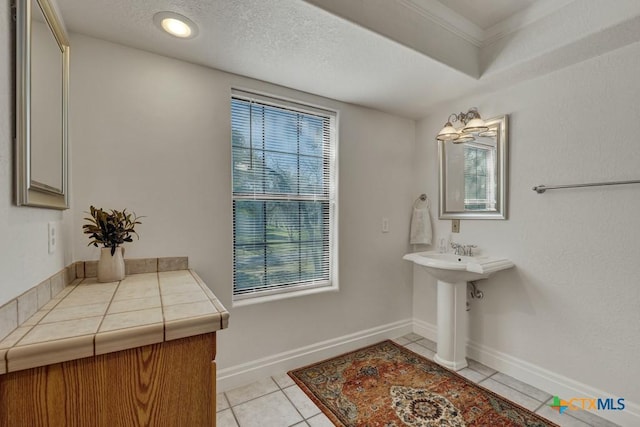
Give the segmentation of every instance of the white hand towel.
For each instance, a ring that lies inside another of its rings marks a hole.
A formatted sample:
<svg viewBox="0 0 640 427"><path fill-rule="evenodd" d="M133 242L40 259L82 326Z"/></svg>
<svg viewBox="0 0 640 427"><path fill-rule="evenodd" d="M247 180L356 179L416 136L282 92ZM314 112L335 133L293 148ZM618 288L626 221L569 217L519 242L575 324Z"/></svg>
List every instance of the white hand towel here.
<svg viewBox="0 0 640 427"><path fill-rule="evenodd" d="M410 244L424 244L428 245L432 243L432 228L429 210L430 204L428 198L423 201L419 199L414 203L410 231Z"/></svg>

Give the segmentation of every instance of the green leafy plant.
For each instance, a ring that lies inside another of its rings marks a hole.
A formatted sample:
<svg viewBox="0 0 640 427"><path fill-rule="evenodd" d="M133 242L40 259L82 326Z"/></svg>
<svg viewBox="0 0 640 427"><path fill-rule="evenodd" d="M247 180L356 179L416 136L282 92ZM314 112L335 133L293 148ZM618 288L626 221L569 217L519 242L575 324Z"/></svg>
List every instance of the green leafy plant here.
<svg viewBox="0 0 640 427"><path fill-rule="evenodd" d="M135 230L135 226L141 224L140 219L135 213L127 213L125 209L121 211L113 210L108 211L91 206L89 211L90 217L83 218L89 223L83 225L83 232L89 235L90 241L88 246L93 245L97 247L101 245L106 248L111 248L112 257L118 247L125 242L132 242L132 234L139 238Z"/></svg>

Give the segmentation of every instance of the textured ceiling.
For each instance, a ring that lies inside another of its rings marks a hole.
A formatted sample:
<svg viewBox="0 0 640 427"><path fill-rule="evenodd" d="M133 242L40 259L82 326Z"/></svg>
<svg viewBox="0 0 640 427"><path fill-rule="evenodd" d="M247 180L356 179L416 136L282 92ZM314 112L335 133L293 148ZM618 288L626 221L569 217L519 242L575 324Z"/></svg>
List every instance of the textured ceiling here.
<svg viewBox="0 0 640 427"><path fill-rule="evenodd" d="M473 32L507 16L500 24L509 22L509 16L526 14L529 0L482 0L483 8L478 9L476 0L451 0L451 7L475 11L467 20L451 9L442 7L450 1L423 0L98 0L57 0L68 30L75 32L346 102L354 103L412 118L423 117L440 103L465 96L496 84L482 69L499 70L502 81L514 83L519 79L515 74L508 75L510 67L522 69L531 58L537 59L571 40L567 28L582 38L622 20L640 14L640 0L618 0L614 3L589 0L555 0L574 7L563 7L559 18L539 16L536 22L544 33L531 26L523 29L521 20L497 35L498 42L485 48L474 39ZM187 16L199 26L199 36L189 40L180 40L163 33L153 23L153 15L160 11L173 11ZM431 6L448 16L444 20L430 10ZM473 28L461 32L456 25L465 23ZM535 3L552 4L547 0L539 0ZM540 67L548 72L554 67Z"/></svg>

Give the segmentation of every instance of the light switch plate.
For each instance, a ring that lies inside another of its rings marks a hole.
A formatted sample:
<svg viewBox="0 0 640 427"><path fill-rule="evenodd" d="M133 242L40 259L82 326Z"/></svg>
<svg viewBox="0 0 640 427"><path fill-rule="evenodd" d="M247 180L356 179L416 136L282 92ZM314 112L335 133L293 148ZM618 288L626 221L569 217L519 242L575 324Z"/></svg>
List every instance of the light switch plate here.
<svg viewBox="0 0 640 427"><path fill-rule="evenodd" d="M57 244L58 237L58 233L57 226L55 222L49 222L48 225L48 252L49 254L53 254L55 252Z"/></svg>
<svg viewBox="0 0 640 427"><path fill-rule="evenodd" d="M388 233L389 231L389 219L387 218L382 218L382 232L384 233Z"/></svg>
<svg viewBox="0 0 640 427"><path fill-rule="evenodd" d="M459 233L460 231L460 220L458 219L453 219L452 222L452 232L455 233Z"/></svg>

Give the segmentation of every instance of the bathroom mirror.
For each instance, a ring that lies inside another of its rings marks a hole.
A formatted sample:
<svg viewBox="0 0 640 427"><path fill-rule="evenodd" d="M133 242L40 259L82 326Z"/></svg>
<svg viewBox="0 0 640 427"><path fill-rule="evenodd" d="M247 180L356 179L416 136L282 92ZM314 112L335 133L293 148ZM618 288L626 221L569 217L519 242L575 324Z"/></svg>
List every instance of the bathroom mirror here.
<svg viewBox="0 0 640 427"><path fill-rule="evenodd" d="M490 130L474 135L473 140L460 143L438 141L439 161L439 219L507 219L508 151L508 117L505 115L484 121Z"/></svg>
<svg viewBox="0 0 640 427"><path fill-rule="evenodd" d="M64 26L53 0L17 0L16 7L16 187L17 205L62 209L68 209L67 143L68 135L67 117L69 68L69 43Z"/></svg>

